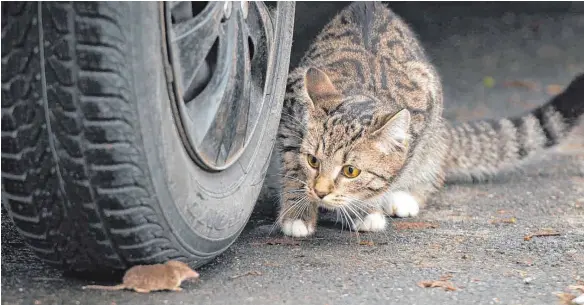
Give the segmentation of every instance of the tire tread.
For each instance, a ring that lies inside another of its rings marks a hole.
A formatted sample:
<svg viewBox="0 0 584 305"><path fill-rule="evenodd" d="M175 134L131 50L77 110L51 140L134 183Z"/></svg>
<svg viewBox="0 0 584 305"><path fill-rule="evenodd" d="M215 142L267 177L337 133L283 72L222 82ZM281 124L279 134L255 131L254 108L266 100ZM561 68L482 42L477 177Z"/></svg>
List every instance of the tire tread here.
<svg viewBox="0 0 584 305"><path fill-rule="evenodd" d="M78 271L103 268L124 269L135 264L163 261L170 257L184 256L183 251L175 247L160 223L154 208L156 204L142 152L129 72L126 55L122 50L127 50L125 33L129 29L121 17L128 9L128 3L93 2L89 3L49 3L3 4L2 41L11 43L11 51L2 54L2 120L9 122L2 125L2 180L5 204L13 221L35 253L45 261ZM17 107L34 109L33 115L24 116L24 120L17 117ZM16 85L27 88L22 96L16 96L21 91ZM39 36L45 37L39 53ZM43 61L45 74L41 75ZM46 91L41 87L44 80ZM42 13L39 19L39 7Z"/></svg>

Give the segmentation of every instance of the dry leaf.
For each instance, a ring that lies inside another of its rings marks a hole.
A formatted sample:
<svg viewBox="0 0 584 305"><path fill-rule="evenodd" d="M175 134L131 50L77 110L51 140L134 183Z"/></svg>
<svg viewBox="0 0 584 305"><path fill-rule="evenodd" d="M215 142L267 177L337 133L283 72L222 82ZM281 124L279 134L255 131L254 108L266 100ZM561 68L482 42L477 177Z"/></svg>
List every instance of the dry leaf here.
<svg viewBox="0 0 584 305"><path fill-rule="evenodd" d="M454 291L458 289L451 283L452 282L437 280L439 281L422 281L418 283L418 286L424 288L433 288L438 287L443 288L447 291Z"/></svg>
<svg viewBox="0 0 584 305"><path fill-rule="evenodd" d="M294 239L288 238L277 238L275 239L271 239L266 242L266 244L271 245L290 245L295 246L300 245L300 242Z"/></svg>
<svg viewBox="0 0 584 305"><path fill-rule="evenodd" d="M524 240L527 241L531 240L534 237L538 237L555 236L559 236L560 234L559 232L551 230L541 230L534 233L529 234L524 237Z"/></svg>
<svg viewBox="0 0 584 305"><path fill-rule="evenodd" d="M517 221L515 217L510 217L512 218L495 219L491 220L490 223L493 224L504 223L509 224L513 224Z"/></svg>
<svg viewBox="0 0 584 305"><path fill-rule="evenodd" d="M367 246L373 246L376 244L372 241L362 241L358 244L360 245Z"/></svg>
<svg viewBox="0 0 584 305"><path fill-rule="evenodd" d="M510 80L512 81L507 81L502 84L506 87L510 87L523 88L534 91L538 90L539 88L538 84L532 81L514 80Z"/></svg>
<svg viewBox="0 0 584 305"><path fill-rule="evenodd" d="M258 271L252 270L254 271L249 271L243 274L237 275L230 277L230 279L235 279L246 276L258 276L262 275L262 273Z"/></svg>
<svg viewBox="0 0 584 305"><path fill-rule="evenodd" d="M550 95L556 95L560 94L563 90L563 86L556 84L551 84L546 87L546 92Z"/></svg>
<svg viewBox="0 0 584 305"><path fill-rule="evenodd" d="M296 246L300 245L300 241L290 238L273 238L271 239L267 239L266 241L262 242L256 242L252 243L253 246L270 245L281 245Z"/></svg>
<svg viewBox="0 0 584 305"><path fill-rule="evenodd" d="M439 224L435 224L423 222L394 222L393 224L394 228L398 230L415 229L439 228Z"/></svg>

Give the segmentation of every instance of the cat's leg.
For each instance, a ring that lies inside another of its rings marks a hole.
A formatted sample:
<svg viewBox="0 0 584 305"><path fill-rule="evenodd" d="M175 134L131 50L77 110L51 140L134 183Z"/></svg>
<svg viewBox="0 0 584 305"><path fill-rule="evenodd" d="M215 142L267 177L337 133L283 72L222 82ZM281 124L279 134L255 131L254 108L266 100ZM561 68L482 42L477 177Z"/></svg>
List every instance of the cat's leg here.
<svg viewBox="0 0 584 305"><path fill-rule="evenodd" d="M306 210L300 213L300 215L285 215L281 221L280 220L280 224L283 234L287 236L298 237L305 237L314 234L318 215L318 211L317 208L312 206L312 203ZM293 214L293 212L288 213Z"/></svg>
<svg viewBox="0 0 584 305"><path fill-rule="evenodd" d="M397 191L387 194L384 199L383 207L386 214L393 217L398 217L402 218L409 217L414 217L418 215L420 209L420 205L423 204L421 198L410 192L402 191Z"/></svg>
<svg viewBox="0 0 584 305"><path fill-rule="evenodd" d="M295 237L304 237L314 234L318 215L318 210L316 206L309 201L305 194L297 192L298 188L291 187L290 183L288 183L283 188L282 202L278 218L281 229L284 235Z"/></svg>
<svg viewBox="0 0 584 305"><path fill-rule="evenodd" d="M353 223L353 230L363 232L377 232L385 230L387 225L387 221L383 211L380 207L379 209L370 209L367 214L359 217L354 218Z"/></svg>
<svg viewBox="0 0 584 305"><path fill-rule="evenodd" d="M442 180L438 180L434 185L430 183L417 186L408 191L396 191L386 194L383 199L382 205L384 210L387 215L394 217L406 218L407 217L414 217L418 215L421 208L423 208L429 196L436 192L437 188L442 184Z"/></svg>
<svg viewBox="0 0 584 305"><path fill-rule="evenodd" d="M401 218L417 216L427 197L433 188L429 187L421 187L414 192L400 191L390 192L382 197L380 206L377 202L367 209L360 213L358 217L353 217L352 226L355 231L366 232L378 232L386 229L387 223L386 215Z"/></svg>

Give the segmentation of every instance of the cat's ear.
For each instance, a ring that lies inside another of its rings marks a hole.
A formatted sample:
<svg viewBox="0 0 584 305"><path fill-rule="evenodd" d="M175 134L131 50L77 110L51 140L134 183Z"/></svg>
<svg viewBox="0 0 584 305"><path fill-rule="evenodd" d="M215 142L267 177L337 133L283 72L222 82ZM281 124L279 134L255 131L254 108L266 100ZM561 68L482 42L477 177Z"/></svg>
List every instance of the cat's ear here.
<svg viewBox="0 0 584 305"><path fill-rule="evenodd" d="M305 87L310 98L315 106L319 106L326 109L329 104L334 103L339 100L341 96L340 93L334 85L327 74L323 71L319 69L311 67L307 71L304 79Z"/></svg>
<svg viewBox="0 0 584 305"><path fill-rule="evenodd" d="M380 127L372 133L377 146L382 151L388 153L395 150L396 146L403 149L408 149L409 131L411 121L411 117L410 113L406 108L393 115L385 116L380 123Z"/></svg>

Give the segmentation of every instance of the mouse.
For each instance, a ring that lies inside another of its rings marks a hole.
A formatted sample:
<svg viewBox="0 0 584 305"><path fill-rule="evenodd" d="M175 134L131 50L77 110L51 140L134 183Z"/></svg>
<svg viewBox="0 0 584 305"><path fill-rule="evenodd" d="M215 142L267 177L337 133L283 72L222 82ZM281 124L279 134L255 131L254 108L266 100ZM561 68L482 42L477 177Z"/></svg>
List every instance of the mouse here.
<svg viewBox="0 0 584 305"><path fill-rule="evenodd" d="M189 279L195 279L199 278L199 274L190 268L187 264L180 261L171 260L163 264L145 265L140 265L134 266L127 270L124 276L121 284L112 286L92 285L83 286L82 289L120 290L127 289L142 293L148 293L152 291L170 290L171 291L182 291L181 285L182 281Z"/></svg>

